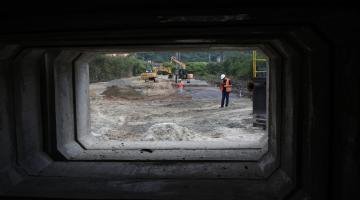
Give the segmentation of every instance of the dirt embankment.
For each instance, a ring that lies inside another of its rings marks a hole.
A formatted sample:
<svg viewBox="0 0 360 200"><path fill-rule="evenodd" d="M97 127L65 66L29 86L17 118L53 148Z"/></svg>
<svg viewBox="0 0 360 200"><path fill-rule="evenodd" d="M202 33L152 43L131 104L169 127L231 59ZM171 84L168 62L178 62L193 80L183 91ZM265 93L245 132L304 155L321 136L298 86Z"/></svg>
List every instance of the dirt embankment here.
<svg viewBox="0 0 360 200"><path fill-rule="evenodd" d="M158 79L157 82L145 82L137 77L132 77L134 78L122 79L114 80L110 82L105 90L101 94L108 98L120 98L130 100L141 100L147 99L149 100L159 98L168 97L176 93L177 89L172 81L163 79Z"/></svg>

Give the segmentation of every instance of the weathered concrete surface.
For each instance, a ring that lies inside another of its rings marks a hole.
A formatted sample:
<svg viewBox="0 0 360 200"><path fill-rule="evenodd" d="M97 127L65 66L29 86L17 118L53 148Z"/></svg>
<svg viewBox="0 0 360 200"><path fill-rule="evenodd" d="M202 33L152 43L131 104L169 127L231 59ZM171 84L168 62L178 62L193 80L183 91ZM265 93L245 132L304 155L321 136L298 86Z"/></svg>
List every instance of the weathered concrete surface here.
<svg viewBox="0 0 360 200"><path fill-rule="evenodd" d="M278 146L281 150L281 163L275 173L258 181L244 179L229 172L229 178L181 178L181 174L173 180L152 178L144 179L136 175L141 173L134 171L134 176L119 180L112 177L110 169L107 177L92 178L86 171L107 169L95 162L91 166L86 162L77 163L64 161L63 166L53 170L51 177L39 176L28 176L16 187L7 181L12 175L10 171L1 174L1 196L48 197L91 198L118 198L211 199L353 199L359 196L358 188L359 160L359 128L358 124L359 96L359 80L356 71L358 67L359 24L353 21L359 17L357 6L347 6L330 4L292 5L288 4L281 6L267 2L258 1L258 7L254 4L237 6L223 1L213 4L192 5L179 4L165 8L163 3L150 1L139 6L139 2L120 2L116 5L106 3L88 4L58 4L48 9L33 2L18 4L10 8L5 4L0 7L1 18L0 41L5 43L16 42L28 47L33 46L95 46L117 45L122 44L127 47L131 44L141 45L148 44L184 44L193 43L196 48L199 43L230 44L267 42L278 40L291 46L294 50L287 54L279 45L273 47L285 58L278 63L294 63L295 71L291 70L282 74L289 78L279 77L280 84L274 84L278 92L288 97L275 99L282 105L278 117L284 121L286 130L297 130L296 134L290 135L288 131L284 131L284 124L280 123L277 127L277 138L281 137ZM5 129L0 130L0 139L4 139L0 148L4 152L10 149L16 155L13 126L2 125ZM296 32L307 27L313 30L328 45L324 48L330 50L329 55L320 54L315 47L322 47L308 35ZM142 173L147 173L144 163L133 162L124 173L132 170L135 164ZM1 79L10 79L19 72L12 70L0 75ZM84 172L82 179L67 177L67 170L73 170L72 174ZM8 110L0 109L1 117L15 116L19 114ZM218 171L210 166L215 162L206 162L198 161L213 173ZM161 162L151 163L157 165L167 164L175 168L180 167L178 162ZM12 91L14 87L5 83L3 86ZM8 103L0 102L1 108L7 108ZM234 168L238 167L235 162L226 162ZM130 6L120 12L119 7ZM186 161L180 164L194 166ZM294 81L296 87L287 81ZM5 153L3 158L7 159L9 155ZM326 64L321 64L325 60L330 61ZM8 102L3 96L0 100ZM294 59L294 54L301 59ZM289 96L288 89L293 89ZM16 162L16 167L22 169ZM83 164L82 168L75 167ZM275 124L271 123L269 129ZM288 173L290 167L293 171Z"/></svg>

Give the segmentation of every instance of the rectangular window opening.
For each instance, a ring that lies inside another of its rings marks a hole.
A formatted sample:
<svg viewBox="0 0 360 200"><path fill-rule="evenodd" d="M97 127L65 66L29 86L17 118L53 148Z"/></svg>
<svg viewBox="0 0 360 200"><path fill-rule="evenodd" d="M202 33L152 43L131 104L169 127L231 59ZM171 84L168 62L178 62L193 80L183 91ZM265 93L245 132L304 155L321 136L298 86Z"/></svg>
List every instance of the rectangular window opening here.
<svg viewBox="0 0 360 200"><path fill-rule="evenodd" d="M96 53L88 63L89 81L89 123L88 136L96 138L95 149L237 149L260 149L267 145L268 135L267 130L268 80L269 58L260 48L249 48L229 49L223 48L221 49L213 49L157 51L123 51L101 52ZM230 96L226 107L226 95ZM224 107L220 106L224 95ZM223 73L225 78L221 79Z"/></svg>

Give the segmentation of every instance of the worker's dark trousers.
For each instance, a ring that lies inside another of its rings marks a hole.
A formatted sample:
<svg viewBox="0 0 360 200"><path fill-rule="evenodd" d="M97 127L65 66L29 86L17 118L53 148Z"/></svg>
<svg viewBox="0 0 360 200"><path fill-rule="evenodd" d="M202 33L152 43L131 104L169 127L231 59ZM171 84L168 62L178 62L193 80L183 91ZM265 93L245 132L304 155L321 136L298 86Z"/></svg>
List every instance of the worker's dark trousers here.
<svg viewBox="0 0 360 200"><path fill-rule="evenodd" d="M226 92L225 89L222 93L221 107L224 107L224 102L226 98L226 102L225 105L227 108L229 101L229 96L230 92Z"/></svg>

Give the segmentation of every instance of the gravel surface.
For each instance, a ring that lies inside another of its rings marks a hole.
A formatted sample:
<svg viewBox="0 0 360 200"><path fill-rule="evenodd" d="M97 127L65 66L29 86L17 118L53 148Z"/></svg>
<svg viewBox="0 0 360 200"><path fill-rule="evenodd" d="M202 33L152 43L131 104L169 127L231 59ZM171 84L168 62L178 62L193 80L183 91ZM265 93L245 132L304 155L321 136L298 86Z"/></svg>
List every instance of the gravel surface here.
<svg viewBox="0 0 360 200"><path fill-rule="evenodd" d="M241 98L235 95L231 94L229 107L225 108L220 108L221 93L218 88L208 86L202 82L194 88L189 85L185 85L185 93L181 96L171 80L159 79L157 83L151 82L145 82L137 77L115 80L108 82L94 83L90 85L91 134L106 141L110 140L133 141L214 141L218 142L231 141L260 141L265 135L266 131L252 126L252 101L247 98ZM120 92L106 92L111 86L113 90L116 86Z"/></svg>

